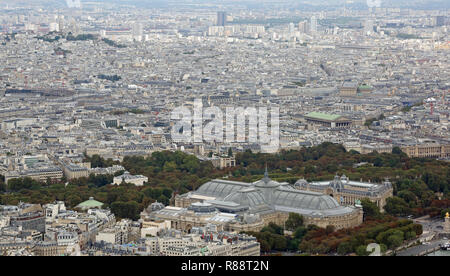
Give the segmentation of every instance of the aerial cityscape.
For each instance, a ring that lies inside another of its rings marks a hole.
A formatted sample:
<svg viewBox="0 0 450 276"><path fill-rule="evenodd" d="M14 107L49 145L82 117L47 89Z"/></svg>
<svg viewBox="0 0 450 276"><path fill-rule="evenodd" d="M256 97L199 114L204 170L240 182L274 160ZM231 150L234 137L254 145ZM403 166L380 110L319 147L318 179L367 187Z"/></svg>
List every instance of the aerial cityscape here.
<svg viewBox="0 0 450 276"><path fill-rule="evenodd" d="M443 0L352 0L156 0L28 0L0 1L0 256L428 256L450 256L450 11L450 2ZM202 270L190 264L182 270ZM271 264L260 262L260 270ZM241 269L230 264L226 270ZM214 270L214 264L204 270Z"/></svg>

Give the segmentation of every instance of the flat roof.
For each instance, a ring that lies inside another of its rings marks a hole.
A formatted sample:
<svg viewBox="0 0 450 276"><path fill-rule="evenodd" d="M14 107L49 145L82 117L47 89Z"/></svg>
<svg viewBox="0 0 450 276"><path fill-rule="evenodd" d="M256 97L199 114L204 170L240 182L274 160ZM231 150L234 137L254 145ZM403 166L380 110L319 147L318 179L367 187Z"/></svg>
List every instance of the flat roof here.
<svg viewBox="0 0 450 276"><path fill-rule="evenodd" d="M191 198L206 200L214 200L217 198L213 197L205 196L197 194L194 194L190 195L190 199Z"/></svg>
<svg viewBox="0 0 450 276"><path fill-rule="evenodd" d="M172 210L178 211L184 209L180 207L169 206L167 206L163 209Z"/></svg>
<svg viewBox="0 0 450 276"><path fill-rule="evenodd" d="M345 185L362 187L367 188L371 187L378 186L378 184L372 183L362 182L352 181L348 181L350 182L343 181L344 186ZM311 182L311 185L322 186L327 186L333 181L320 181L316 182Z"/></svg>
<svg viewBox="0 0 450 276"><path fill-rule="evenodd" d="M357 88L362 89L373 89L373 87L369 85L361 85Z"/></svg>
<svg viewBox="0 0 450 276"><path fill-rule="evenodd" d="M311 112L307 114L306 113L305 117L309 117L324 120L333 121L338 119L343 116L340 115L330 114L318 112Z"/></svg>

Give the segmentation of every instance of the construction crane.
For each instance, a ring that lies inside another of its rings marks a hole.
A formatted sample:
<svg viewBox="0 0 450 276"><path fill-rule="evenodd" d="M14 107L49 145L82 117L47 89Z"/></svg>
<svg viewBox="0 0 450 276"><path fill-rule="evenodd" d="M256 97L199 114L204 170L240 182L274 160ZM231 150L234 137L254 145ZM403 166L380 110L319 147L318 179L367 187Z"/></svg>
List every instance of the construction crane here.
<svg viewBox="0 0 450 276"><path fill-rule="evenodd" d="M432 97L427 99L426 99L425 103L430 105L430 115L433 115L434 111L434 106L436 102L436 99Z"/></svg>

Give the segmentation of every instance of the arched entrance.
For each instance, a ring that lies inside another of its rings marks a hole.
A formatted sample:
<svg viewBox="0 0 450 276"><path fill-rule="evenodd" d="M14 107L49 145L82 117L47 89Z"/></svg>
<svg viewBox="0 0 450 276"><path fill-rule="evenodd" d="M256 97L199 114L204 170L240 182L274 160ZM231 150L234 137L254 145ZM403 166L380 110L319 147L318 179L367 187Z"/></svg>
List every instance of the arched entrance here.
<svg viewBox="0 0 450 276"><path fill-rule="evenodd" d="M189 234L190 232L191 234L192 225L191 224L187 224L185 228L185 232Z"/></svg>

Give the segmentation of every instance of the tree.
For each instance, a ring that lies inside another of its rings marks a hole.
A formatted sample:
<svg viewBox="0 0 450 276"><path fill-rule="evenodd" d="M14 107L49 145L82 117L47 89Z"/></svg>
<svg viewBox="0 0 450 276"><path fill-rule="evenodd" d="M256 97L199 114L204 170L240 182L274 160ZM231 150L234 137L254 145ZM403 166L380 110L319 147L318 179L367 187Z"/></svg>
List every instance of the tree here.
<svg viewBox="0 0 450 276"><path fill-rule="evenodd" d="M403 231L402 231L397 228L398 229L390 229L386 231L381 233L377 236L376 241L380 244L382 243L387 245L389 248L394 249L401 245L404 239L404 235Z"/></svg>
<svg viewBox="0 0 450 276"><path fill-rule="evenodd" d="M177 167L175 163L176 162L166 162L164 165L163 170L166 172L173 172L175 171Z"/></svg>
<svg viewBox="0 0 450 276"><path fill-rule="evenodd" d="M102 167L106 167L105 164L104 159L98 155L94 155L90 158L86 158L88 159L86 160L91 162L91 167L94 168Z"/></svg>
<svg viewBox="0 0 450 276"><path fill-rule="evenodd" d="M126 202L116 201L118 202L113 202L111 205L111 210L117 217L122 218L128 218L133 220L137 220L139 216L139 206L137 202L133 201Z"/></svg>
<svg viewBox="0 0 450 276"><path fill-rule="evenodd" d="M297 228L296 229L294 233L294 238L300 240L302 240L305 235L306 235L308 231L306 227L302 226L301 226Z"/></svg>
<svg viewBox="0 0 450 276"><path fill-rule="evenodd" d="M402 190L397 193L397 196L401 198L406 202L408 203L415 202L417 199L416 195L411 191L407 190Z"/></svg>
<svg viewBox="0 0 450 276"><path fill-rule="evenodd" d="M403 152L400 148L396 146L397 147L393 147L392 150L392 154L394 154L399 155L403 153Z"/></svg>
<svg viewBox="0 0 450 276"><path fill-rule="evenodd" d="M415 231L409 231L405 233L405 240L411 240L415 238L416 238L416 234Z"/></svg>
<svg viewBox="0 0 450 276"><path fill-rule="evenodd" d="M261 231L262 232L268 232L274 234L283 235L283 228L280 226L279 226L272 222L270 222L268 226L264 227Z"/></svg>
<svg viewBox="0 0 450 276"><path fill-rule="evenodd" d="M367 198L365 198L361 200L361 204L363 207L364 218L365 220L369 218L375 219L379 217L380 215L380 211L378 206Z"/></svg>
<svg viewBox="0 0 450 276"><path fill-rule="evenodd" d="M7 184L8 190L15 192L17 192L24 189L35 189L35 190L40 188L40 183L28 177L24 177L26 178L20 178L10 179Z"/></svg>
<svg viewBox="0 0 450 276"><path fill-rule="evenodd" d="M334 232L335 231L335 227L332 225L328 225L327 227L326 225L325 231L326 235L328 235Z"/></svg>
<svg viewBox="0 0 450 276"><path fill-rule="evenodd" d="M337 249L337 253L340 255L346 255L352 252L353 252L353 250L352 245L348 242L343 242L341 243L340 243Z"/></svg>
<svg viewBox="0 0 450 276"><path fill-rule="evenodd" d="M367 251L367 246L365 245L361 245L356 248L356 254L359 256L367 256L371 253Z"/></svg>
<svg viewBox="0 0 450 276"><path fill-rule="evenodd" d="M392 215L399 216L409 214L411 213L411 209L410 209L408 204L401 198L394 196L395 197L388 198L384 207L385 211L390 214Z"/></svg>
<svg viewBox="0 0 450 276"><path fill-rule="evenodd" d="M303 226L304 220L304 218L300 215L296 213L289 213L289 216L286 222L285 221L285 226L287 230L294 231L301 226Z"/></svg>
<svg viewBox="0 0 450 276"><path fill-rule="evenodd" d="M270 244L265 240L259 240L260 244L261 251L266 252L270 252L271 248Z"/></svg>
<svg viewBox="0 0 450 276"><path fill-rule="evenodd" d="M4 182L4 180L0 180L0 192L2 192L6 191L6 186Z"/></svg>
<svg viewBox="0 0 450 276"><path fill-rule="evenodd" d="M414 232L415 230L416 235L419 236L423 234L423 226L420 224L413 224L412 229Z"/></svg>
<svg viewBox="0 0 450 276"><path fill-rule="evenodd" d="M392 235L388 237L387 242L388 240L388 245L390 249L394 249L402 245L403 241L403 237L400 235Z"/></svg>
<svg viewBox="0 0 450 276"><path fill-rule="evenodd" d="M375 167L382 167L383 165L383 159L378 156L374 159L373 164Z"/></svg>
<svg viewBox="0 0 450 276"><path fill-rule="evenodd" d="M233 155L232 149L231 146L228 150L228 157L232 157Z"/></svg>
<svg viewBox="0 0 450 276"><path fill-rule="evenodd" d="M274 244L273 247L275 250L284 251L287 249L287 240L285 236L281 235L273 235Z"/></svg>

